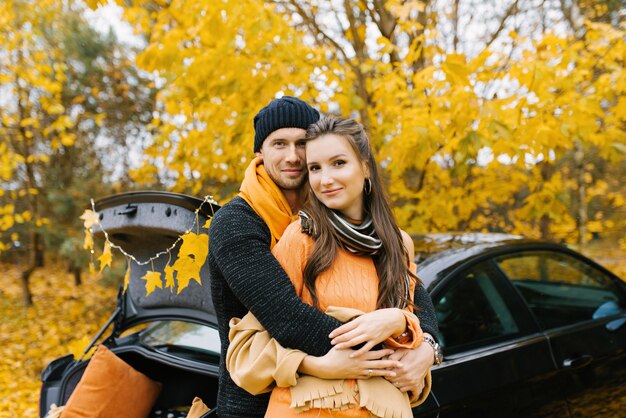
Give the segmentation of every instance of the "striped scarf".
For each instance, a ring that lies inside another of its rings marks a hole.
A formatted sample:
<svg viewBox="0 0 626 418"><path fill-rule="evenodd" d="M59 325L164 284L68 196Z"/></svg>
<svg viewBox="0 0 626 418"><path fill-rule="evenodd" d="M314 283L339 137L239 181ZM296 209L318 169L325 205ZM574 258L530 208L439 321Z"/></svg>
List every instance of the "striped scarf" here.
<svg viewBox="0 0 626 418"><path fill-rule="evenodd" d="M382 247L382 242L377 235L370 215L368 214L360 225L356 225L349 222L334 211L331 210L330 222L338 233L340 246L353 254L361 256L372 256L378 254ZM314 224L309 214L304 211L299 211L302 232L314 237L316 233ZM403 278L404 290L404 296L406 300L412 300L410 292L410 280L409 276L405 274Z"/></svg>
<svg viewBox="0 0 626 418"><path fill-rule="evenodd" d="M360 225L356 225L349 222L334 211L330 211L331 214L330 221L338 234L340 246L353 254L361 256L369 255L369 256L378 254L383 245L377 235L370 215L368 214ZM315 234L315 228L309 215L305 211L300 211L299 214L301 221L302 231L314 237Z"/></svg>

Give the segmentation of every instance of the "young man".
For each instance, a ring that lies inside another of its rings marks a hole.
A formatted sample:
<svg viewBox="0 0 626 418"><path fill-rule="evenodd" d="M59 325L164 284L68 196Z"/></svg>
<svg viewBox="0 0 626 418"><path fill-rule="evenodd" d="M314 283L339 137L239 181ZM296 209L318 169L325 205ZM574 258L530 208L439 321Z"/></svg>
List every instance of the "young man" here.
<svg viewBox="0 0 626 418"><path fill-rule="evenodd" d="M322 356L332 348L328 334L342 324L301 301L286 274L271 252L271 248L280 238L285 228L293 221L306 196L306 184L307 176L304 152L304 139L307 127L319 119L319 113L308 104L296 98L287 96L273 101L262 109L254 118L255 133L254 148L257 158L247 167L239 195L223 206L215 215L209 231L209 260L212 296L216 311L221 342L220 376L217 403L219 416L223 418L264 417L270 394L253 396L237 386L231 379L224 362L229 343L228 324L232 317L242 317L250 310L272 336L283 346L301 350L313 356ZM422 375L432 363L433 351L427 343L414 350L399 350L394 355L396 360L402 359L403 370L396 370L397 375L392 382L401 388L420 388ZM433 335L438 331L432 303L422 287L420 291L416 291L416 305L420 307L418 314L424 332Z"/></svg>

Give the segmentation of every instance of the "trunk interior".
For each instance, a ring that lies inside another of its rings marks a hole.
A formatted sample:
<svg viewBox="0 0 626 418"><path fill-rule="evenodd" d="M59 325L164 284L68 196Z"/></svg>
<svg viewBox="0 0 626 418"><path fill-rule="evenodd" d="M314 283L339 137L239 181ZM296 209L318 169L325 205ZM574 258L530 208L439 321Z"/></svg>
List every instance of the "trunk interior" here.
<svg viewBox="0 0 626 418"><path fill-rule="evenodd" d="M191 406L194 397L199 397L211 409L215 408L218 381L217 376L202 373L198 371L189 371L151 359L136 351L115 352L115 354L135 369L163 385L161 393L152 411L161 411L179 408L183 409ZM80 380L88 363L87 360L67 374L61 401L64 406Z"/></svg>

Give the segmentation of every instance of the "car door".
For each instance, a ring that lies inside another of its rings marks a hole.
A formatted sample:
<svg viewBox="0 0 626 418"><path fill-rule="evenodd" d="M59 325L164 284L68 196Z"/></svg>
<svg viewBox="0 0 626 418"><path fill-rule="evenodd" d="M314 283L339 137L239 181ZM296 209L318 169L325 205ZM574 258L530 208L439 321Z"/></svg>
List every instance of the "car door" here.
<svg viewBox="0 0 626 418"><path fill-rule="evenodd" d="M433 300L439 323L445 362L433 369L433 383L432 396L439 405L438 414L439 418L456 417L568 416L566 403L552 384L551 377L554 373L555 367L547 338L540 332L529 311L490 258L448 274L432 293Z"/></svg>
<svg viewBox="0 0 626 418"><path fill-rule="evenodd" d="M623 416L626 406L626 311L621 282L607 272L574 254L547 250L530 251L498 258L498 263L527 302L550 341L558 371L558 380L565 390L572 416L585 417L605 417Z"/></svg>

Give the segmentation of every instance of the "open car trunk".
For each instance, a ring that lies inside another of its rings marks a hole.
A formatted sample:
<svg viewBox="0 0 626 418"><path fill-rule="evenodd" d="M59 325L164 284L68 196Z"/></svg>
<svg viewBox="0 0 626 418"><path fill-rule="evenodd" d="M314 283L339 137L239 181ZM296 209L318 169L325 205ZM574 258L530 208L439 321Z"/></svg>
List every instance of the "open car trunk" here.
<svg viewBox="0 0 626 418"><path fill-rule="evenodd" d="M161 278L165 278L164 269L176 261L182 243L181 236L187 233L206 234L204 226L219 207L216 203L184 195L162 192L131 192L108 197L95 202L99 223L94 228L94 236L106 239L136 259L129 262L130 278L127 290L120 289L116 310L85 352L99 341L121 359L137 371L162 384L162 389L150 416L168 417L168 412L174 417L185 416L184 412L175 413L174 408L191 406L194 397L200 397L206 405L214 409L217 392L219 356L219 340L210 289L210 278L206 262L200 271L200 283L193 279L182 289L157 288L147 296L143 277L147 271L161 272ZM90 360L75 359L69 355L53 361L42 373L42 390L40 400L40 416L44 417L52 403L64 406L78 384ZM189 324L212 331L208 346L172 342L158 343L146 342L142 336L148 334L150 327L175 322Z"/></svg>

